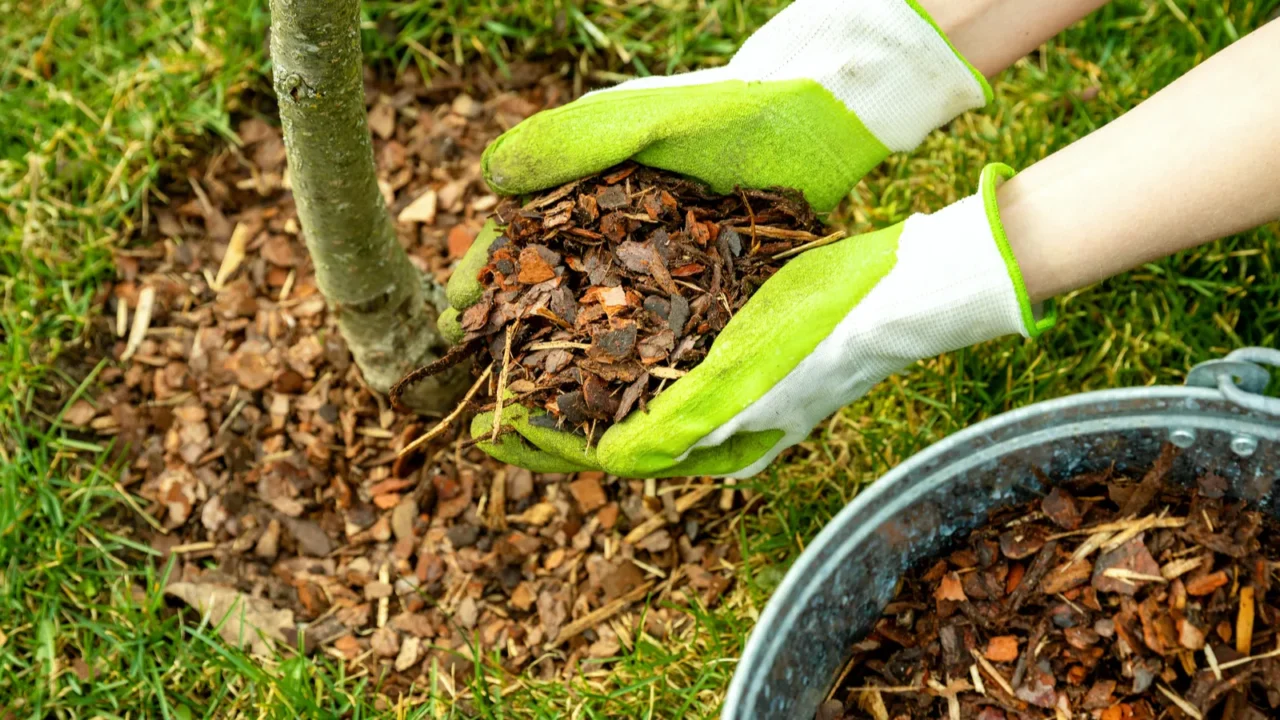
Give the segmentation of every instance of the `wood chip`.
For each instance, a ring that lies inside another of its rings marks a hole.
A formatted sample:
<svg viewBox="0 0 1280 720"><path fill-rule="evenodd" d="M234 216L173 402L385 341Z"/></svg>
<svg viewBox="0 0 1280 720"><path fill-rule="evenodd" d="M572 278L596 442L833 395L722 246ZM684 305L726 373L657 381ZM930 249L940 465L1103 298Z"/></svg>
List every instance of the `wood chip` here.
<svg viewBox="0 0 1280 720"><path fill-rule="evenodd" d="M248 227L242 223L237 223L232 232L224 255L211 289L215 292L220 292L223 288L227 279L231 276L244 260L246 253L246 246L249 239Z"/></svg>
<svg viewBox="0 0 1280 720"><path fill-rule="evenodd" d="M135 355L146 335L150 325L155 299L155 289L151 286L146 286L141 291L138 298L138 303L129 337L124 351L121 357L121 362L127 362Z"/></svg>
<svg viewBox="0 0 1280 720"><path fill-rule="evenodd" d="M1014 689L1001 673L975 649L970 649L971 654L982 669L1009 697L1015 697Z"/></svg>
<svg viewBox="0 0 1280 720"><path fill-rule="evenodd" d="M1195 720L1203 720L1203 716L1197 708L1178 695L1164 684L1157 684L1159 691L1177 705L1179 709Z"/></svg>
<svg viewBox="0 0 1280 720"><path fill-rule="evenodd" d="M428 189L400 212L397 219L401 223L420 223L430 225L434 225L437 216L438 196L437 191L433 189Z"/></svg>
<svg viewBox="0 0 1280 720"><path fill-rule="evenodd" d="M1240 589L1239 600L1239 606L1236 624L1236 651L1243 655L1249 655L1252 650L1255 613L1255 590L1253 586L1245 586Z"/></svg>
<svg viewBox="0 0 1280 720"><path fill-rule="evenodd" d="M664 513L659 513L647 519L635 527L623 538L623 542L631 545L635 545L652 533L666 525L668 521ZM715 490L715 485L700 485L679 498L676 502L676 512L682 514L687 511L704 498Z"/></svg>
<svg viewBox="0 0 1280 720"><path fill-rule="evenodd" d="M645 597L654 585L654 581L649 581L637 588L576 620L561 628L555 640L548 644L548 648L555 648L571 638L607 620L627 606Z"/></svg>

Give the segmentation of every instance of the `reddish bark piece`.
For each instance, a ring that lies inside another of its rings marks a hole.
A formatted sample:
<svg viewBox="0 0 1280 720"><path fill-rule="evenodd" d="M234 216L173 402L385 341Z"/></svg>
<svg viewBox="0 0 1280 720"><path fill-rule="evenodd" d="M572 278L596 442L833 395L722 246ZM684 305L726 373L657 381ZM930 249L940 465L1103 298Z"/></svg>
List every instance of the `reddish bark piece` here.
<svg viewBox="0 0 1280 720"><path fill-rule="evenodd" d="M1103 709L1111 706L1114 701L1114 692L1117 684L1115 680L1107 679L1101 679L1094 683L1086 694L1082 707L1087 710Z"/></svg>
<svg viewBox="0 0 1280 720"><path fill-rule="evenodd" d="M624 360L633 354L638 333L637 326L633 323L628 323L624 327L612 329L598 334L593 337L591 348L587 352L594 359L614 363Z"/></svg>
<svg viewBox="0 0 1280 720"><path fill-rule="evenodd" d="M1152 467L1122 505L1119 512L1120 517L1138 516L1154 499L1179 452L1177 447L1170 443L1165 445Z"/></svg>
<svg viewBox="0 0 1280 720"><path fill-rule="evenodd" d="M577 479L569 484L569 488L580 509L584 513L589 513L603 506L608 499L600 483L601 473L591 473L580 473Z"/></svg>
<svg viewBox="0 0 1280 720"><path fill-rule="evenodd" d="M671 277L684 278L694 276L706 270L705 266L699 263L689 263L670 270Z"/></svg>
<svg viewBox="0 0 1280 720"><path fill-rule="evenodd" d="M555 277L554 270L534 247L526 247L521 252L519 257L520 269L517 279L522 283L529 284L539 283Z"/></svg>
<svg viewBox="0 0 1280 720"><path fill-rule="evenodd" d="M965 602L967 598L964 592L959 576L955 573L950 573L943 577L935 594L935 598L940 601L947 600L959 602Z"/></svg>
<svg viewBox="0 0 1280 720"><path fill-rule="evenodd" d="M1040 592L1051 595L1064 592L1089 582L1093 572L1093 565L1086 559L1066 562L1049 572L1042 581L1040 587Z"/></svg>
<svg viewBox="0 0 1280 720"><path fill-rule="evenodd" d="M596 516L601 528L607 531L613 529L618 519L620 508L616 502L611 502L600 509Z"/></svg>
<svg viewBox="0 0 1280 720"><path fill-rule="evenodd" d="M1050 709L1057 705L1058 695L1055 689L1056 685L1056 680L1053 673L1047 667L1047 662L1030 668L1023 683L1014 690L1017 698L1038 707Z"/></svg>
<svg viewBox="0 0 1280 720"><path fill-rule="evenodd" d="M614 210L629 205L628 200L625 192L622 187L615 185L603 187L596 193L596 200L600 208L606 210Z"/></svg>
<svg viewBox="0 0 1280 720"><path fill-rule="evenodd" d="M604 591L605 603L626 594L643 585L645 581L645 575L634 563L628 560L624 560L617 565L602 578L601 585Z"/></svg>
<svg viewBox="0 0 1280 720"><path fill-rule="evenodd" d="M1060 527L1066 530L1074 530L1080 526L1083 518L1077 501L1069 492L1059 486L1055 486L1041 502L1042 512Z"/></svg>
<svg viewBox="0 0 1280 720"><path fill-rule="evenodd" d="M844 689L892 683L896 691L882 693L886 718L947 718L957 708L961 717L982 717L993 704L1017 716L1080 717L1149 720L1180 711L1170 697L1184 700L1208 718L1224 714L1252 720L1280 703L1280 665L1275 663L1274 682L1261 680L1269 665L1258 659L1248 673L1232 662L1244 657L1236 642L1257 654L1256 630L1252 649L1235 637L1237 624L1249 625L1237 595L1255 594L1250 605L1262 618L1265 594L1272 618L1280 606L1273 582L1264 592L1255 578L1268 575L1280 546L1280 525L1256 510L1179 485L1151 481L1166 471L1159 465L1139 483L1106 472L1072 479L1062 485L1088 510L1073 534L1060 532L1075 523L1064 496L1000 510L945 555L922 562L900 578L897 593L876 622L872 635L855 643L850 667L842 671ZM1096 547L1086 524L1123 529L1144 520L1117 514L1131 502L1173 525L1122 537L1120 546L1105 551ZM975 651L986 696L962 689L953 702L942 703L942 682L968 674ZM1023 560L1009 561L1006 550L1022 555L1029 536L1036 545L1040 535L1060 534ZM1215 678L1203 653L1209 629L1223 679ZM1005 669L983 670L981 662L1001 664ZM914 692L909 685L923 682L928 688ZM1164 578L1158 556L1173 579Z"/></svg>
<svg viewBox="0 0 1280 720"><path fill-rule="evenodd" d="M1046 543L1048 534L1042 526L1021 526L1002 533L999 540L1002 553L1010 559L1024 559L1037 553Z"/></svg>
<svg viewBox="0 0 1280 720"><path fill-rule="evenodd" d="M448 231L447 242L448 256L452 259L460 258L464 256L475 240L476 233L465 225L456 225Z"/></svg>
<svg viewBox="0 0 1280 720"><path fill-rule="evenodd" d="M1228 584L1229 578L1224 571L1220 570L1209 574L1191 577L1185 581L1187 595L1196 596L1205 596Z"/></svg>
<svg viewBox="0 0 1280 720"><path fill-rule="evenodd" d="M511 594L511 602L512 606L521 611L528 611L533 605L536 600L536 591L533 585L526 581L519 584Z"/></svg>
<svg viewBox="0 0 1280 720"><path fill-rule="evenodd" d="M1091 585L1099 592L1134 595L1142 584L1147 581L1107 576L1107 570L1114 569L1147 576L1160 577L1160 566L1151 555L1143 541L1144 534L1140 534L1114 550L1101 554L1095 564Z"/></svg>
<svg viewBox="0 0 1280 720"><path fill-rule="evenodd" d="M483 329L487 324L492 304L490 300L486 299L482 299L481 301L463 311L460 318L459 323L463 330L474 332Z"/></svg>
<svg viewBox="0 0 1280 720"><path fill-rule="evenodd" d="M993 662L1009 663L1017 660L1019 653L1018 639L1010 635L992 637L988 642L984 656Z"/></svg>

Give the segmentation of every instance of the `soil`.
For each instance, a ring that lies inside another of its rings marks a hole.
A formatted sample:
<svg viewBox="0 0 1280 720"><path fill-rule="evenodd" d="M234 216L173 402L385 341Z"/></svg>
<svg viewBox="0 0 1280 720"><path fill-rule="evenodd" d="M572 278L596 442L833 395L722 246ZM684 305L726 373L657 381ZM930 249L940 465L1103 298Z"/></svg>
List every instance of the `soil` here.
<svg viewBox="0 0 1280 720"><path fill-rule="evenodd" d="M948 554L921 563L902 576L897 593L867 636L852 645L852 656L817 717L882 720L917 718L1000 720L1091 718L1102 720L1208 719L1259 720L1280 716L1280 521L1225 497L1226 480L1206 474L1191 488L1165 482L1176 451L1170 445L1144 477L1133 479L1109 472L1076 477L1034 502L997 511Z"/></svg>
<svg viewBox="0 0 1280 720"><path fill-rule="evenodd" d="M149 208L147 241L116 253L117 281L103 290L104 311L93 332L109 362L99 375L102 389L73 404L64 419L88 443L114 442L123 467L121 485L135 500L113 531L159 552L159 558L134 557L136 563L177 561L167 591L173 598L170 609L198 624L201 611L246 607L246 617L225 623L224 638L252 637L251 653L290 652L301 632L307 652L325 654L371 676L377 689L391 696L442 681L464 703L475 650L509 673L531 678L568 679L588 657L606 663L645 634L658 642L693 625L693 604L715 605L732 584L739 557L734 525L760 496L720 489L707 478L683 478L649 486L596 473L537 475L495 461L458 441L465 418L427 445L415 466L392 473L397 454L430 420L395 413L387 399L365 388L317 288L287 185L282 139L275 125L253 116L237 123L243 144L206 157L165 190L171 203ZM529 114L572 98L560 76L522 67L514 83L482 74L424 83L411 72L394 88L367 77L369 113L381 186L405 246L417 267L443 283L499 201L480 180L479 157L486 144Z"/></svg>
<svg viewBox="0 0 1280 720"><path fill-rule="evenodd" d="M488 367L490 407L497 396L550 413L557 427L593 435L627 416L699 362L730 319L767 279L801 248L824 243L821 224L798 190L740 190L723 197L673 173L626 164L545 192L521 206L508 199L494 213L505 231L489 248L488 263L477 273L485 294L459 318L467 334L451 356L413 377L443 369L467 354L477 353L477 371Z"/></svg>

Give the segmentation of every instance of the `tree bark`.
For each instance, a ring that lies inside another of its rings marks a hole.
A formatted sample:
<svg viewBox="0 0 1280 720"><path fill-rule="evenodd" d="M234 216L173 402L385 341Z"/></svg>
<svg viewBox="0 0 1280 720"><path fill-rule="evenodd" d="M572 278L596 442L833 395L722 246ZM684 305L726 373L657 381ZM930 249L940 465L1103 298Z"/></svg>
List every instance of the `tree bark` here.
<svg viewBox="0 0 1280 720"><path fill-rule="evenodd" d="M397 240L395 229L378 187L371 138L365 110L359 25L359 0L271 0L271 56L292 188L303 233L316 271L317 284L335 313L342 333L368 385L385 394L402 375L437 358L448 347L435 327L438 313L445 303L443 290L418 272ZM442 411L454 398L459 377L447 375L435 381L418 384L407 403L421 411Z"/></svg>

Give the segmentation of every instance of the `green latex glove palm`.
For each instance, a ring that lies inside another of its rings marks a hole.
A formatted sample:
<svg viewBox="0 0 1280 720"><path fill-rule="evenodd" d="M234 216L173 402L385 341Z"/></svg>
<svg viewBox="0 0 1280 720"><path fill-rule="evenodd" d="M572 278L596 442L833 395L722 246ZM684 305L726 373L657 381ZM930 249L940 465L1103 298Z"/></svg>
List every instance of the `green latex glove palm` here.
<svg viewBox="0 0 1280 720"><path fill-rule="evenodd" d="M968 109L983 105L991 92L986 82L954 49L914 0L797 0L749 38L727 66L678 75L633 80L533 116L500 137L485 152L482 163L486 181L501 194L521 194L548 188L595 173L628 159L698 178L723 194L737 187L785 186L800 189L819 212L832 209L866 173L891 152L914 149L928 132Z"/></svg>

